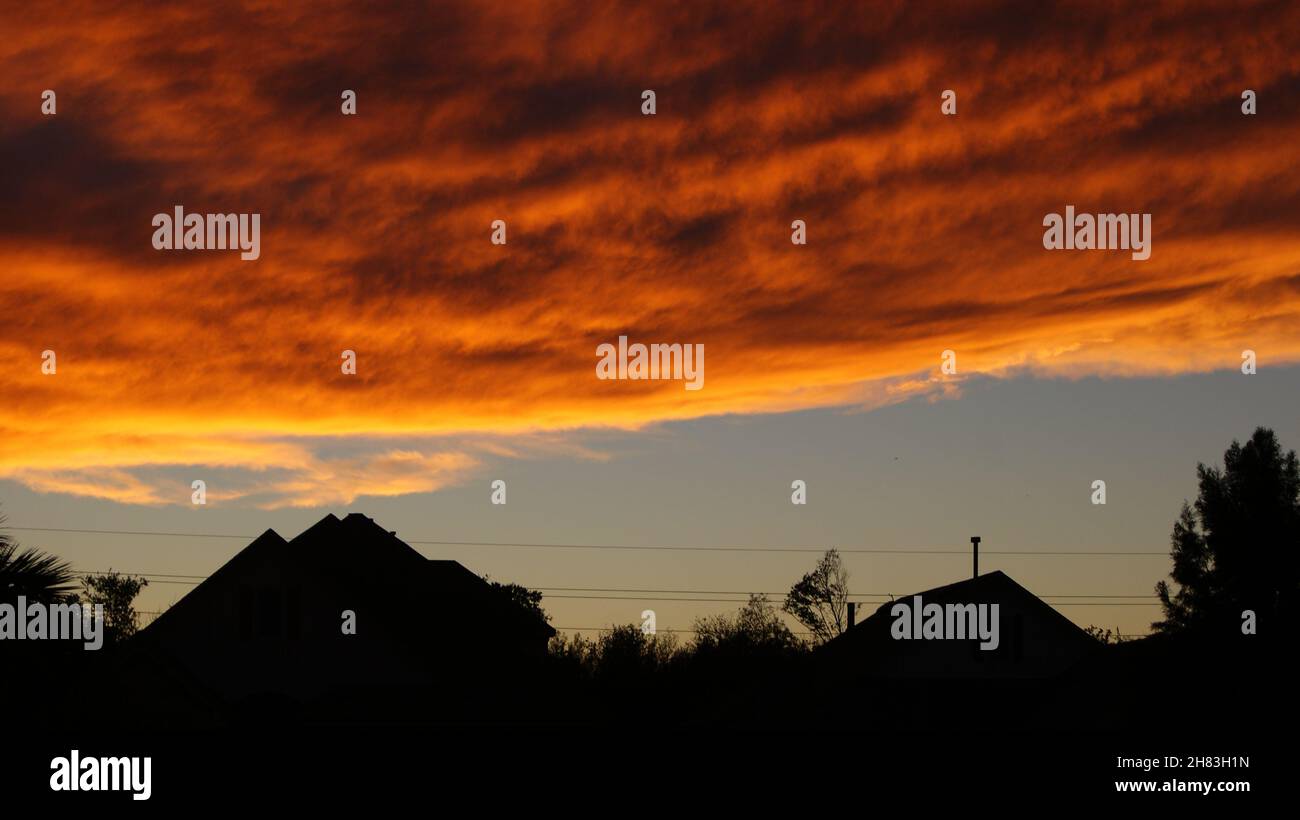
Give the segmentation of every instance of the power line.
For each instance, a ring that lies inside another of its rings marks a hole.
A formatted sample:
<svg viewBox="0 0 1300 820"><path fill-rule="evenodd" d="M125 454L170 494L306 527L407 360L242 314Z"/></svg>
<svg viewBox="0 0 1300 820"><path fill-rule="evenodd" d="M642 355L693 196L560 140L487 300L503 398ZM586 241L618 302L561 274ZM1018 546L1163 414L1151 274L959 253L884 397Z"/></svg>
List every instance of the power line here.
<svg viewBox="0 0 1300 820"><path fill-rule="evenodd" d="M609 632L618 627L612 625L603 627L587 626L553 626L555 630ZM665 628L656 628L656 632L694 634L700 630L683 628ZM1111 633L1123 638L1136 638L1147 637L1149 633ZM163 611L137 610L137 615L151 615L157 617L161 615ZM792 634L805 635L815 634L809 631L792 630ZM625 625L640 628L638 624L627 624Z"/></svg>
<svg viewBox="0 0 1300 820"><path fill-rule="evenodd" d="M172 584L196 586L201 582L198 581L189 581L177 580L157 579L151 576L143 575L138 575L135 577L144 577L152 584ZM83 576L104 573L78 573L79 576ZM120 573L123 575L134 575L130 573Z"/></svg>
<svg viewBox="0 0 1300 820"><path fill-rule="evenodd" d="M132 531L62 528L28 527L6 526L5 529L20 531L118 535L153 536L183 537L224 538L246 540L252 540L253 536L233 534L220 534L184 532Z"/></svg>
<svg viewBox="0 0 1300 820"><path fill-rule="evenodd" d="M569 592L615 592L638 593L668 593L734 595L758 595L785 596L786 592L759 592L747 590L732 590L728 591L712 590L690 590L649 588L643 589L617 588L588 588L542 587L531 587L531 588L544 591ZM1047 594L1041 597L1062 598L1146 598L1155 596L1149 593L1126 595L1101 595L1063 594L1059 595ZM851 597L865 597L894 598L898 593L850 593Z"/></svg>
<svg viewBox="0 0 1300 820"><path fill-rule="evenodd" d="M552 626L558 631L589 632L612 632L616 627L611 625L602 627L588 626ZM699 630L684 628L665 628L656 628L656 633L698 634ZM1148 633L1111 633L1121 638L1139 638L1148 637ZM137 610L137 615L151 615L155 617L162 615L162 611ZM791 630L792 634L801 635L813 635L811 631ZM636 624L625 624L636 628L641 628Z"/></svg>
<svg viewBox="0 0 1300 820"><path fill-rule="evenodd" d="M113 573L149 578L150 579L160 578L175 579L189 579L204 580L211 576L203 575L187 575L141 572L130 572L123 570L78 570L75 574L82 575L99 575Z"/></svg>
<svg viewBox="0 0 1300 820"><path fill-rule="evenodd" d="M552 626L558 631L609 632L615 630L613 626L598 627L590 626ZM700 630L677 628L657 628L655 633L674 633L697 634ZM1150 633L1112 633L1113 636L1130 639L1150 637ZM816 634L809 631L796 631L792 630L792 634L808 636ZM637 624L623 625L639 628Z"/></svg>
<svg viewBox="0 0 1300 820"><path fill-rule="evenodd" d="M411 545L557 549L628 550L707 552L730 552L823 553L826 547L756 547L734 546L590 544L453 541L439 540L402 540ZM245 540L252 540L257 536L188 532L130 531L64 528L8 527L17 531L112 535L218 538ZM1168 551L1066 551L1044 550L984 550L984 555L1071 557L1130 557L1153 556L1168 557ZM840 553L865 554L942 555L970 555L969 549L842 547L835 547Z"/></svg>
<svg viewBox="0 0 1300 820"><path fill-rule="evenodd" d="M528 588L544 592L605 592L628 593L662 593L678 595L735 595L740 596L761 595L785 598L786 592L757 592L745 590L700 590L645 588L584 588L531 586ZM611 596L580 596L556 594L545 597L563 599L627 600L684 601L746 603L748 598L674 598ZM194 585L209 576L191 575L175 575L118 571L122 574L146 578L155 583L173 583ZM1039 599L1126 599L1155 597L1149 594L1115 595L1103 594L1044 594ZM855 601L859 603L883 603L896 597L896 593L849 593L850 598L878 598L882 601ZM1100 605L1155 605L1151 603L1120 602L1113 604L1095 604ZM79 576L104 574L104 571L78 571ZM168 580L164 579L199 579L195 580ZM1064 603L1060 605L1083 605Z"/></svg>
<svg viewBox="0 0 1300 820"><path fill-rule="evenodd" d="M611 631L617 627L612 625L604 627L590 627L558 626L552 627L557 630L584 631L599 631L606 632ZM657 628L655 632L674 633L695 633L699 630L691 629ZM158 618L164 611L144 610L136 610L136 615L150 615ZM805 635L813 635L811 631L801 631L791 630L792 634ZM628 624L639 629L637 624Z"/></svg>
<svg viewBox="0 0 1300 820"><path fill-rule="evenodd" d="M582 631L590 631L609 632L619 627L612 626L595 627L553 626L555 630ZM679 633L696 634L700 630L681 628L673 628L657 627L655 633ZM810 631L805 631L791 630L791 634L800 635L813 635L814 633ZM641 627L637 624L620 625L625 627L630 626L639 630Z"/></svg>
<svg viewBox="0 0 1300 820"><path fill-rule="evenodd" d="M647 601L705 602L718 603L731 603L744 604L748 602L743 599L691 598L675 598L632 596L591 596L569 595L545 595L544 599L555 599ZM1160 606L1160 602L1055 602L1043 600L1047 604L1064 607L1069 606ZM863 603L877 603L875 602L859 602Z"/></svg>

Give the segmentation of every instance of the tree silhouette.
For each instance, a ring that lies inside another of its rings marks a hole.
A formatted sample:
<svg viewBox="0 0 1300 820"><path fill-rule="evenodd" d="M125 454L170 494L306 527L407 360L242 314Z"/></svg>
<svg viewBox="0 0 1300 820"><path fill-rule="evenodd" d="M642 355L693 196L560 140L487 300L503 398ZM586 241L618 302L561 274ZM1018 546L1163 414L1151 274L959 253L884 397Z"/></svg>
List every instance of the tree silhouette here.
<svg viewBox="0 0 1300 820"><path fill-rule="evenodd" d="M106 574L88 575L82 580L85 596L83 603L92 605L101 604L104 609L104 626L106 643L115 644L130 638L138 629L137 616L133 606L134 598L148 582L145 578L119 574L110 569Z"/></svg>
<svg viewBox="0 0 1300 820"><path fill-rule="evenodd" d="M841 634L847 626L848 574L836 549L832 548L825 553L815 568L792 586L783 606L784 611L792 615L811 631L817 643L823 643Z"/></svg>
<svg viewBox="0 0 1300 820"><path fill-rule="evenodd" d="M564 632L558 632L548 643L548 658L553 668L575 679L584 679L592 676L595 663L596 643L576 633L569 635Z"/></svg>
<svg viewBox="0 0 1300 820"><path fill-rule="evenodd" d="M75 573L66 561L31 548L22 549L5 533L0 530L0 600L14 601L21 595L29 602L39 602L48 604L66 601L75 594ZM0 525L5 520L0 516Z"/></svg>
<svg viewBox="0 0 1300 820"><path fill-rule="evenodd" d="M749 600L734 618L723 614L695 620L695 637L690 649L697 655L719 654L752 655L756 656L789 653L802 649L802 643L782 621L765 596L761 594L751 594Z"/></svg>
<svg viewBox="0 0 1300 820"><path fill-rule="evenodd" d="M678 650L676 636L670 633L658 634L646 634L638 624L617 625L599 637L595 645L595 676L604 681L627 682L646 679L668 668Z"/></svg>
<svg viewBox="0 0 1300 820"><path fill-rule="evenodd" d="M1151 625L1155 630L1166 632L1205 627L1223 629L1239 627L1244 610L1254 610L1262 631L1295 625L1300 577L1300 470L1295 451L1284 453L1273 431L1260 427L1244 446L1234 440L1224 455L1223 470L1198 463L1199 494L1194 507L1185 503L1171 535L1172 580L1177 588L1162 580L1155 586L1164 610L1164 620Z"/></svg>
<svg viewBox="0 0 1300 820"><path fill-rule="evenodd" d="M541 605L543 594L539 591L529 589L521 585L513 583L505 584L485 578L492 593L508 605L516 608L528 617L537 621L540 625L545 626L549 624L550 618Z"/></svg>

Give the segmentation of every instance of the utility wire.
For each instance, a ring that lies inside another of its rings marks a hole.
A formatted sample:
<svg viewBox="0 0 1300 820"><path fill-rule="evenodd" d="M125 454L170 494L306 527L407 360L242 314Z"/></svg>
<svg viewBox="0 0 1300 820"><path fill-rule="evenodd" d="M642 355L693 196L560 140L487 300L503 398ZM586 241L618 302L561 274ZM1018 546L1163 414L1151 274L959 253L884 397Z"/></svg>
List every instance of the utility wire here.
<svg viewBox="0 0 1300 820"><path fill-rule="evenodd" d="M637 601L661 601L734 603L743 604L748 602L742 599L694 598L635 597L629 596L590 596L568 595L545 595L544 599L616 600ZM1056 606L1160 606L1160 602L1116 602L1112 603L1102 602L1054 602L1041 599L1045 603ZM868 601L854 603L888 603L887 601L877 602Z"/></svg>
<svg viewBox="0 0 1300 820"><path fill-rule="evenodd" d="M568 631L607 632L611 631L616 627L610 626L599 627L589 626L553 626L555 630ZM682 628L657 628L655 632L696 634L699 630ZM1112 633L1124 638L1132 638L1147 637L1147 633ZM137 615L151 615L156 617L161 615L163 611L154 611L138 610ZM813 635L811 631L792 631L793 634L804 635ZM635 623L629 625L639 628Z"/></svg>
<svg viewBox="0 0 1300 820"><path fill-rule="evenodd" d="M826 547L755 547L731 546L587 544L409 540L403 539L406 543L414 545L564 549L689 551L823 553ZM252 540L257 536L246 535L187 532L132 531L88 529L26 527L7 527L16 531L112 535L216 538ZM983 555L1059 556L1064 557L1097 556L1123 557L1154 556L1168 557L1168 551L1064 551L1042 550L980 550ZM834 547L841 553L921 555L970 555L970 549L841 547Z"/></svg>
<svg viewBox="0 0 1300 820"><path fill-rule="evenodd" d="M715 590L600 588L587 588L530 586L529 588L544 592L604 592L627 593L663 593L677 595L728 595L747 596L756 594L784 598L787 593L779 592L754 592L742 590L721 591ZM600 596L551 594L544 597L562 599L688 601L739 603L746 603L749 598L675 598L612 596ZM180 575L118 571L122 574L147 578L153 583L171 583L195 585L208 576ZM1061 595L1046 594L1038 597L1043 600L1060 598L1115 599L1152 598L1151 594L1117 595L1085 595L1081 594ZM884 603L898 596L892 593L849 593L852 598L877 598L881 601L854 601L858 603ZM1133 602L1126 601L1112 604L1104 603L1092 605L1154 605L1155 602ZM104 574L104 571L78 571L80 576ZM174 578L199 579L195 580L165 580ZM1084 605L1064 603L1060 605Z"/></svg>

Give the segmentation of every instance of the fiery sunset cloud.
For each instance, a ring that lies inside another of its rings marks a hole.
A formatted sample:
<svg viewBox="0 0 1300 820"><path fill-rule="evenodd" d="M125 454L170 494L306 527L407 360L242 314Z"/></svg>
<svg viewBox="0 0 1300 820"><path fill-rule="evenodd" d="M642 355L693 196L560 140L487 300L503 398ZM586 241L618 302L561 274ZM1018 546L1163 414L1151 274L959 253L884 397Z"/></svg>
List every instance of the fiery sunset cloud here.
<svg viewBox="0 0 1300 820"><path fill-rule="evenodd" d="M120 6L9 7L0 41L0 251L5 322L0 330L0 474L34 488L150 504L189 501L162 495L149 470L193 463L247 471L246 488L224 497L273 506L350 502L355 496L425 492L464 478L486 453L555 446L562 431L838 405L872 407L919 395L956 397L963 376L1027 371L1049 377L1160 375L1239 367L1243 349L1256 350L1261 368L1300 359L1300 6L1061 3L939 7L903 2L819 7L802 4L320 4L305 13L267 4L190 3L143 12ZM595 349L623 334L635 341L705 345L705 389L688 392L679 381L599 381ZM1152 214L1152 255L1043 249L1043 216L1070 205L1081 211ZM260 213L261 258L243 262L236 251L155 251L151 218L179 205L194 213ZM941 351L957 352L958 376L939 374ZM957 92L957 116L940 113L943 90ZM507 245L488 241L495 219L508 223ZM357 375L340 373L341 351L356 351ZM57 92L57 114L41 114L42 90ZM791 244L792 221L807 222L807 245ZM329 441L368 441L352 453L330 452ZM357 92L356 116L340 112L343 90ZM56 351L57 375L42 374L42 351ZM1258 114L1241 113L1243 90L1256 92ZM656 91L657 113L641 114L643 90Z"/></svg>

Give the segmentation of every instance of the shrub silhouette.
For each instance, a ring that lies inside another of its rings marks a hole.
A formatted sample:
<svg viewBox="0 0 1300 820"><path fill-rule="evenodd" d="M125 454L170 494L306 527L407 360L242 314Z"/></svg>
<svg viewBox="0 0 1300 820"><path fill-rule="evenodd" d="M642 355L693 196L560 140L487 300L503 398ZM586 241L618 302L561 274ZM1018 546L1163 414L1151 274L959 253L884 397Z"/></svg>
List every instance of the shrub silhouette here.
<svg viewBox="0 0 1300 820"><path fill-rule="evenodd" d="M87 575L82 582L84 593L83 604L103 605L105 638L105 644L117 644L133 636L138 630L137 614L133 607L133 602L140 590L149 584L145 578L119 574L110 569L107 573Z"/></svg>

